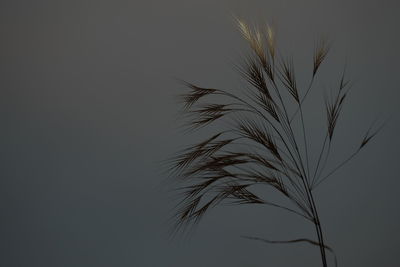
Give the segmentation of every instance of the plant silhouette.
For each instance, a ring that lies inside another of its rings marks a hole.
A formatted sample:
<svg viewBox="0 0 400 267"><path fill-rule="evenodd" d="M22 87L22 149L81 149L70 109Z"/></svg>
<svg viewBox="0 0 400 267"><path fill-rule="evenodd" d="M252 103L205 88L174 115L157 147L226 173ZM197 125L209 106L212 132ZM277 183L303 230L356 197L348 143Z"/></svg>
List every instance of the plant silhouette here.
<svg viewBox="0 0 400 267"><path fill-rule="evenodd" d="M230 91L214 88L204 88L190 83L184 82L190 91L181 96L183 104L183 114L186 115L188 129L194 131L213 124L215 133L201 142L191 146L171 158L170 174L184 184L181 190L180 201L175 214L176 230L196 224L211 207L227 202L239 205L246 204L267 205L282 209L304 218L314 224L317 240L304 238L285 241L273 241L252 237L246 238L272 243L293 243L304 242L317 246L321 256L322 266L328 266L326 252L332 250L325 242L317 207L313 192L316 187L347 163L365 147L381 128L374 131L370 128L361 139L354 153L330 170L326 170L337 123L351 86L343 71L337 87L330 92L331 97L325 97L326 125L324 141L316 153L315 162L310 162L310 154L303 109L307 97L312 88L320 67L324 63L330 47L328 41L322 40L315 45L309 84L305 91L300 90L296 80L294 63L292 58L281 55L277 48L274 30L268 26L262 29L250 26L238 18L238 28L250 47L250 54L238 68L239 72L249 86L238 94ZM254 191L254 186L267 185L289 201L290 205L280 204L264 199ZM297 132L294 125L299 125Z"/></svg>

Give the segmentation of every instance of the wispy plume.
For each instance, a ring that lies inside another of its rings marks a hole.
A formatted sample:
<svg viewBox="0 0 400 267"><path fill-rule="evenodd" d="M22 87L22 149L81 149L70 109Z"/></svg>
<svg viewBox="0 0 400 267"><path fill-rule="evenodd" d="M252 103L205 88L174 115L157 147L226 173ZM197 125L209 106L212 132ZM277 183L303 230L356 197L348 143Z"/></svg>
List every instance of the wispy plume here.
<svg viewBox="0 0 400 267"><path fill-rule="evenodd" d="M309 221L315 226L318 241L307 239L297 239L286 241L266 241L270 243L291 243L306 242L319 247L323 267L329 266L325 252L333 250L326 245L313 192L318 185L347 163L364 148L382 128L368 129L354 153L330 170L326 171L328 164L332 141L351 86L343 71L337 90L332 90L329 95L334 97L325 97L326 127L320 131L326 136L323 145L317 152L319 156L314 164L310 164L309 143L302 107L322 64L326 58L331 45L323 38L316 45L310 66L312 70L309 88L301 88L297 83L293 58L282 56L278 50L275 30L268 24L262 28L254 27L240 19L236 19L238 29L250 48L251 53L237 69L249 87L239 93L228 90L201 87L187 82L183 83L189 90L180 97L183 107L182 111L186 116L186 127L196 130L213 124L216 131L202 141L179 152L169 160L170 174L184 184L179 189L181 200L176 207L174 216L177 230L196 224L211 209L221 203L229 203L235 205L251 204L264 205L285 210ZM265 185L277 191L289 204L277 204L254 188ZM300 130L294 128L293 119L299 119ZM289 114L289 105L295 105L295 113ZM291 98L281 97L285 91ZM298 110L300 115L296 117Z"/></svg>

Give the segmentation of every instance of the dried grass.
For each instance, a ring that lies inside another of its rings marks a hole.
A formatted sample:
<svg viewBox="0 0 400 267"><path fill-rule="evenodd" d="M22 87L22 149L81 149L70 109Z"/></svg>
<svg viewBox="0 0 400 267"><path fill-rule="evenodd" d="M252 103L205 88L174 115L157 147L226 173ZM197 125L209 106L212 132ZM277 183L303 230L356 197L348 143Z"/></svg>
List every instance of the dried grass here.
<svg viewBox="0 0 400 267"><path fill-rule="evenodd" d="M319 247L323 266L328 266L325 250L330 248L325 245L319 217L312 192L318 185L348 162L366 146L381 128L374 131L368 129L356 151L341 163L326 173L325 169L336 127L350 86L343 72L338 89L333 98L325 98L326 121L325 140L319 152L319 156L314 169L310 169L307 137L302 108L305 99L310 91L314 80L329 51L329 43L322 39L315 48L309 87L302 94L296 82L294 62L292 58L276 60L277 50L274 30L268 26L263 30L253 28L243 21L238 19L238 28L244 38L248 43L253 54L248 57L239 69L240 73L252 88L244 95L240 95L220 89L199 87L190 83L185 83L190 90L181 96L184 108L183 112L188 116L188 128L196 129L212 124L222 125L222 121L234 122L231 126L180 152L170 160L171 167L170 173L185 184L180 189L181 201L177 207L175 215L176 229L192 225L197 222L213 207L223 202L239 205L246 204L267 205L282 209L305 218L315 225L318 241L306 239L287 241L287 243L304 241ZM274 203L269 199L265 199L253 192L254 187L261 184L269 186L288 200L294 206L286 206ZM287 106L291 104L284 101L281 94L285 90L295 99L296 111L289 115ZM300 145L301 137L294 135L292 119L300 119L304 144ZM227 103L210 102L214 96L221 96ZM300 110L300 118L295 116ZM240 146L240 142L248 145Z"/></svg>

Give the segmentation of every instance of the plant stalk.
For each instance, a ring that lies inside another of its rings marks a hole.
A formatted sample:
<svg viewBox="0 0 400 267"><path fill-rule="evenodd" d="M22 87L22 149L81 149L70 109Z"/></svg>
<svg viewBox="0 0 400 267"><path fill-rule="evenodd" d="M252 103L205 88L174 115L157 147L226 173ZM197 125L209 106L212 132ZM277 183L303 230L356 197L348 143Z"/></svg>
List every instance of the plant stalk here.
<svg viewBox="0 0 400 267"><path fill-rule="evenodd" d="M305 178L303 176L302 178L302 182L307 194L307 198L310 206L314 224L316 229L321 256L322 264L323 267L327 267L328 266L326 257L324 240L323 235L322 229L319 218L317 209L312 192L311 188L308 185Z"/></svg>
<svg viewBox="0 0 400 267"><path fill-rule="evenodd" d="M313 211L314 217L314 223L315 225L318 238L321 255L321 258L323 267L327 267L328 266L326 257L325 246L324 242L323 233L321 225L318 214L317 208L312 194L310 190L309 193L309 194L311 198L311 203Z"/></svg>

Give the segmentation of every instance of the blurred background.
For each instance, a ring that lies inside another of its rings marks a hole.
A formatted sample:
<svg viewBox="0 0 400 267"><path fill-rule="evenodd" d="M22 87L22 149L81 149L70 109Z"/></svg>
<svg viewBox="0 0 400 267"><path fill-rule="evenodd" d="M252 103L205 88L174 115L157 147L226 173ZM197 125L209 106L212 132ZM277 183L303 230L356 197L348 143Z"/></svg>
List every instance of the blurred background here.
<svg viewBox="0 0 400 267"><path fill-rule="evenodd" d="M400 213L398 208L400 189L399 170L400 80L398 65L400 61L398 1L349 0L345 1L289 0L238 1L234 0L170 1L82 0L78 1L40 0L34 1L2 0L0 8L0 266L17 267L75 266L196 267L320 266L319 249L308 245L270 245L242 239L240 235L252 235L273 239L285 239L314 236L313 227L287 213L267 207L219 207L211 211L190 235L171 238L169 231L172 225L169 220L174 203L161 162L186 145L202 137L201 132L192 136L183 135L177 115L179 108L175 96L185 90L175 79L180 78L206 87L237 88L242 84L233 66L249 50L234 25L233 14L254 23L270 22L275 25L282 50L292 54L299 69L300 84L304 85L309 77L315 40L326 34L332 42L332 49L321 69L321 76L306 109L311 140L320 140L319 134L325 130L321 91L335 86L347 61L349 78L356 82L338 126L333 162L350 153L375 118L392 118L385 128L359 156L315 191L327 242L337 253L340 266L394 266L398 263Z"/></svg>

